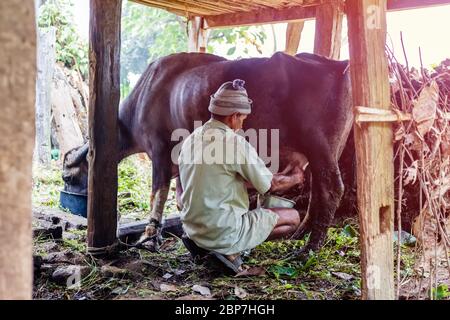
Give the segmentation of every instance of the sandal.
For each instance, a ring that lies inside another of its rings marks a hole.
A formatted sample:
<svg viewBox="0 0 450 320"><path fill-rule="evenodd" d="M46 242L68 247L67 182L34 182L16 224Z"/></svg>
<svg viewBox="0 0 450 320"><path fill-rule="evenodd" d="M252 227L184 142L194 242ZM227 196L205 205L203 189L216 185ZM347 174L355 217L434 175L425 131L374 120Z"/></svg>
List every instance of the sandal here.
<svg viewBox="0 0 450 320"><path fill-rule="evenodd" d="M229 260L226 256L216 252L211 252L211 255L221 262L224 265L231 271L235 274L237 274L243 270L242 265L243 267L243 261L240 255L236 257L233 261Z"/></svg>
<svg viewBox="0 0 450 320"><path fill-rule="evenodd" d="M184 245L190 253L193 259L202 258L208 255L209 251L200 247L195 244L195 242L190 239L187 235L183 235L181 239Z"/></svg>

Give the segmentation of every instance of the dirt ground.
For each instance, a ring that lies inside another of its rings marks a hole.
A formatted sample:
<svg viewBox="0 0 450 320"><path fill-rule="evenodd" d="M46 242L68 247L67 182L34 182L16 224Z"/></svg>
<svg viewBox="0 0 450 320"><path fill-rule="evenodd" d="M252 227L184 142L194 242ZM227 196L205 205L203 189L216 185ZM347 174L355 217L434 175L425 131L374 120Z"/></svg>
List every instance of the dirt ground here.
<svg viewBox="0 0 450 320"><path fill-rule="evenodd" d="M50 237L36 236L34 241L35 278L33 299L72 299L79 300L102 299L180 299L191 300L214 299L234 300L241 299L360 299L360 277L358 231L354 221L348 221L343 227L331 228L328 233L328 239L322 250L310 256L306 262L300 262L291 253L305 244L303 240L295 241L266 242L254 249L245 260L250 269L247 275L233 276L226 276L215 262L209 259L195 263L179 238L166 238L156 254L143 249L125 248L106 258L99 259L86 254L86 229L78 230L70 229L63 232L62 239L54 240ZM417 279L413 277L414 250L404 246L402 256L402 276L404 284L401 291L401 299L411 299L417 297ZM421 297L427 298L426 286Z"/></svg>

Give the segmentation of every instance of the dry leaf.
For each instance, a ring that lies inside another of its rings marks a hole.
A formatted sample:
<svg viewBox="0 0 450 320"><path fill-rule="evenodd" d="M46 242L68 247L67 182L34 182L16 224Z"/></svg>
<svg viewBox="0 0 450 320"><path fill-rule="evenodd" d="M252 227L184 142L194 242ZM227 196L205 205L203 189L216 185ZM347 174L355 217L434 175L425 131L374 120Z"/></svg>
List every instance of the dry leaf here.
<svg viewBox="0 0 450 320"><path fill-rule="evenodd" d="M252 267L244 270L238 273L235 277L252 276L262 276L266 274L265 268L257 266L256 267Z"/></svg>
<svg viewBox="0 0 450 320"><path fill-rule="evenodd" d="M248 293L243 288L235 286L237 287L234 288L234 292L237 297L241 299L245 299L243 298L247 297Z"/></svg>
<svg viewBox="0 0 450 320"><path fill-rule="evenodd" d="M352 275L346 273L340 272L332 272L332 274L339 278L344 280L347 281L348 281L354 278Z"/></svg>
<svg viewBox="0 0 450 320"><path fill-rule="evenodd" d="M172 277L174 276L170 273L167 273L162 276L162 277L167 280L171 278Z"/></svg>
<svg viewBox="0 0 450 320"><path fill-rule="evenodd" d="M395 132L394 137L394 141L398 141L402 140L405 135L405 129L403 125L404 124L400 124Z"/></svg>
<svg viewBox="0 0 450 320"><path fill-rule="evenodd" d="M193 291L199 293L204 296L211 296L211 292L209 288L202 286L198 285L194 285L192 288Z"/></svg>
<svg viewBox="0 0 450 320"><path fill-rule="evenodd" d="M177 291L177 287L175 285L165 284L164 283L160 285L160 291L163 292Z"/></svg>
<svg viewBox="0 0 450 320"><path fill-rule="evenodd" d="M414 184L417 178L418 165L418 161L417 160L413 162L410 167L405 169L403 185L406 186L411 183Z"/></svg>
<svg viewBox="0 0 450 320"><path fill-rule="evenodd" d="M436 113L437 105L439 97L439 88L436 82L434 80L429 87L425 87L421 92L418 99L414 102L414 106L412 112L413 118L416 124L417 130L420 136L423 138L433 125L434 121L436 117Z"/></svg>

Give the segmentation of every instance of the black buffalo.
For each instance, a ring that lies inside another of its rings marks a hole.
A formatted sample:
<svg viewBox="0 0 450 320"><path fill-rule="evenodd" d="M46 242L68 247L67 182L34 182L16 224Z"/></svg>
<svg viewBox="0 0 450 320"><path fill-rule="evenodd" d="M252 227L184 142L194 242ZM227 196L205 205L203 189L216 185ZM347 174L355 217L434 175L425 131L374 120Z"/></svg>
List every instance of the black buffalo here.
<svg viewBox="0 0 450 320"><path fill-rule="evenodd" d="M246 119L245 128L266 129L279 129L282 154L302 153L307 157L312 178L310 202L307 215L294 237L298 238L311 230L310 240L306 249L317 250L322 244L344 192L344 187L338 162L348 138L353 122L350 79L347 61L336 61L312 54L300 54L292 56L277 52L270 58L254 58L231 61L211 54L181 53L162 58L151 63L129 96L119 108L119 161L133 153L146 152L152 161L153 166L151 219L160 221L169 188L170 180L177 175L177 169L171 160L171 150L178 142L171 139L173 129L184 128L192 132L195 120L207 121L210 115L207 109L211 95L223 82L235 79L244 79L249 96L253 101L252 114ZM81 191L87 187L87 168L86 161L87 147L83 146L67 154L64 165L64 179L70 191ZM148 228L147 233L154 233L158 229Z"/></svg>

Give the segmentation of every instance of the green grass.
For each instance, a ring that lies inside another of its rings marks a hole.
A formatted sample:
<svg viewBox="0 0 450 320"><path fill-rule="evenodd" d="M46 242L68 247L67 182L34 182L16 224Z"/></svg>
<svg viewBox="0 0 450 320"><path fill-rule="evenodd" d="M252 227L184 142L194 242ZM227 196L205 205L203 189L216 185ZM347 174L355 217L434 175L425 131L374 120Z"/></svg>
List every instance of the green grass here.
<svg viewBox="0 0 450 320"><path fill-rule="evenodd" d="M150 210L150 202L152 175L152 170L151 163L147 157L144 158L137 155L133 155L122 161L118 167L118 211L123 216L127 216L133 213L133 217L139 219L147 218ZM52 162L51 166L47 168L36 166L33 169L33 205L46 207L59 208L59 200L60 192L64 187L64 183L62 179L62 169L58 162ZM172 181L171 188L165 209L165 213L172 213L176 211L176 201L174 189L175 182Z"/></svg>
<svg viewBox="0 0 450 320"><path fill-rule="evenodd" d="M59 208L59 192L63 189L64 183L62 179L62 173L60 168L53 162L49 168L45 168L38 166L33 166L33 183L32 202L34 206L43 206L55 208Z"/></svg>

